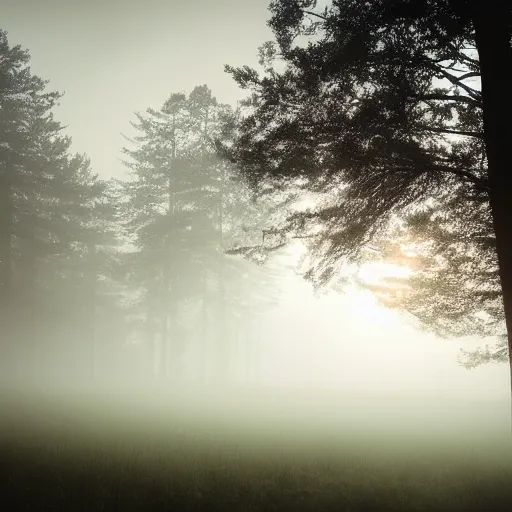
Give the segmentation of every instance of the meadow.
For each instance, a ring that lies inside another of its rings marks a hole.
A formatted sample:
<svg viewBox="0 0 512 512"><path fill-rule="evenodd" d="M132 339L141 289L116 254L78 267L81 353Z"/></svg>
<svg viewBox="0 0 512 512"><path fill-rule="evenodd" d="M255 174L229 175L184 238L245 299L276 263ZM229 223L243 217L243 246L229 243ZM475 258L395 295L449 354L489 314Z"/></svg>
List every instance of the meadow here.
<svg viewBox="0 0 512 512"><path fill-rule="evenodd" d="M12 511L186 511L380 511L457 511L512 510L512 465L510 433L490 405L467 404L454 411L452 405L409 398L387 402L381 397L343 397L326 394L269 389L262 392L207 392L185 395L177 391L163 398L147 391L72 393L2 393L3 417L0 444L0 458L7 471L0 482L2 499Z"/></svg>

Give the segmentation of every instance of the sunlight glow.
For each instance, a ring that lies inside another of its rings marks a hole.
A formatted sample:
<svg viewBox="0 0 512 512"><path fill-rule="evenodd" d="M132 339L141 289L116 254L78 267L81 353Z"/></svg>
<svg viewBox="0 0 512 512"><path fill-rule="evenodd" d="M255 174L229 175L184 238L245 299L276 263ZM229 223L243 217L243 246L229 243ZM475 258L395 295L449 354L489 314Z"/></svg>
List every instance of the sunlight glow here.
<svg viewBox="0 0 512 512"><path fill-rule="evenodd" d="M440 382L435 373L439 371L435 364L436 346L403 323L395 312L381 307L370 292L353 287L340 295L334 293L315 298L305 283L290 283L290 289L286 301L268 322L273 325L265 335L263 361L264 371L263 380L275 384L306 388L316 387L341 390L346 392L369 391L380 393L404 394L417 393L436 394Z"/></svg>
<svg viewBox="0 0 512 512"><path fill-rule="evenodd" d="M311 286L295 273L297 264L307 251L302 240L294 240L289 247L273 260L281 277L282 294L279 306L263 315L258 323L260 334L251 356L252 373L251 382L269 386L282 386L293 389L330 390L350 396L354 393L366 393L383 397L423 397L437 400L451 397L457 400L496 397L506 394L508 374L505 367L499 376L496 370L490 367L477 370L481 375L477 380L476 371L469 372L456 364L460 346L478 345L480 340L447 341L419 330L405 319L403 313L383 307L374 293L356 284L316 295ZM400 280L409 278L414 272L414 260L411 267L399 263L391 263L379 261L365 263L359 267L347 267L348 276L357 276L360 282L370 285L401 286ZM240 368L239 377L243 383L247 361L241 359L234 364ZM484 373L494 372L493 378Z"/></svg>
<svg viewBox="0 0 512 512"><path fill-rule="evenodd" d="M412 274L412 270L404 266L380 262L370 262L362 265L358 271L358 276L365 282L372 284L376 284L380 283L387 278L393 278L408 279Z"/></svg>

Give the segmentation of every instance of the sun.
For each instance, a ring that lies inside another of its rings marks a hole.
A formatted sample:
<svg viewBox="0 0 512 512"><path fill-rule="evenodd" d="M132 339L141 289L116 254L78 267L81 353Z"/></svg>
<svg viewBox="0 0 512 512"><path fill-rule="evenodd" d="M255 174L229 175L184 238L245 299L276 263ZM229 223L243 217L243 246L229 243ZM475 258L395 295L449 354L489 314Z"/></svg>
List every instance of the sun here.
<svg viewBox="0 0 512 512"><path fill-rule="evenodd" d="M357 275L364 282L370 284L377 284L382 283L387 279L391 278L404 279L411 277L412 273L411 269L407 267L391 263L377 262L368 262L363 264L358 268Z"/></svg>
<svg viewBox="0 0 512 512"><path fill-rule="evenodd" d="M383 285L388 281L394 279L394 285L396 286L400 280L405 280L409 278L413 275L413 270L407 266L396 264L390 262L374 261L370 261L357 266L351 266L349 272L354 274L357 278L365 284L372 285ZM296 265L307 252L307 248L301 240L295 240L288 246L285 256L288 266Z"/></svg>

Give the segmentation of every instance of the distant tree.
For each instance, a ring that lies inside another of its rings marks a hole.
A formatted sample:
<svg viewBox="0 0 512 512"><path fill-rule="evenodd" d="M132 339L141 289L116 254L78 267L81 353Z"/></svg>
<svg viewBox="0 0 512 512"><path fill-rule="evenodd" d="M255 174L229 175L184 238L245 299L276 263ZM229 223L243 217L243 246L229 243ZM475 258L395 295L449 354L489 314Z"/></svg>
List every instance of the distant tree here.
<svg viewBox="0 0 512 512"><path fill-rule="evenodd" d="M26 171L29 166L33 169L36 164L36 139L41 131L54 129L49 112L59 98L58 94L45 92L46 83L38 77L32 76L27 66L29 54L18 46L11 48L5 31L0 31L0 227L0 284L2 323L2 348L11 352L16 346L13 339L19 337L21 326L27 323L18 320L23 311L28 320L33 314L33 305L30 300L21 309L22 300L18 300L19 294L14 284L16 268L15 262L20 252L24 249L24 262L23 287L27 291L34 281L33 246L33 213L24 211L26 206L30 204L28 199L34 188L34 175ZM23 242L20 231L24 233Z"/></svg>
<svg viewBox="0 0 512 512"><path fill-rule="evenodd" d="M219 118L230 108L217 103L206 86L198 86L187 97L183 94L173 94L158 112L148 108L145 116L137 114L139 123L133 126L141 133L134 139L135 148L123 150L131 159L126 164L133 169L133 179L124 184L127 199L125 209L127 222L124 226L135 235L136 252L131 255L132 263L127 262L133 281L143 288L142 303L146 304L146 323L160 326L160 345L166 348L168 335L174 336L175 349L179 341L176 335L177 323L174 317L170 334L167 330L168 307L175 311L181 301L204 295L208 274L219 272L223 217L222 198L225 164L216 158L208 136L219 127ZM167 355L161 354L161 364L166 366ZM214 303L222 305L221 298ZM152 339L156 335L153 328ZM167 373L162 367L161 373Z"/></svg>
<svg viewBox="0 0 512 512"><path fill-rule="evenodd" d="M61 135L63 128L53 117L52 110L60 97L59 93L46 91L47 82L31 74L28 64L30 59L28 52L17 46L10 48L5 31L0 31L0 284L2 324L2 347L9 356L1 359L8 365L15 358L18 362L8 369L15 368L25 380L35 378L43 369L45 360L56 373L55 363L63 346L69 347L69 354L80 354L89 357L95 320L91 312L96 299L91 295L96 279L88 272L90 259L99 247L111 244L113 234L108 215L112 208L105 195L109 185L92 173L88 159L84 155L70 155L71 138ZM89 372L92 365L82 356L79 364Z"/></svg>
<svg viewBox="0 0 512 512"><path fill-rule="evenodd" d="M167 336L163 318L173 309L173 326L167 331L174 360L178 356L180 340L187 332L202 349L203 378L208 372L218 378L229 378L229 367L236 335L234 328L235 319L243 307L237 287L239 281L247 283L239 261L224 253L233 246L247 241L261 214L245 184L238 179L236 169L216 156L214 140L219 138L225 142L229 137L236 114L229 106L218 103L207 86L197 86L189 95L173 94L159 112L148 108L145 115L137 114L138 123L134 125L138 132L132 147L123 149L129 159L126 163L133 171L130 180L122 184L125 198L122 215L125 231L131 235L136 249L124 257L128 281L139 290L138 298L133 300L133 315L144 323L149 343L156 348ZM182 320L179 315L191 317L193 309L201 317L195 322ZM245 289L245 296L259 294L258 290ZM167 360L166 354L156 357L153 353L152 359ZM163 270L167 264L168 274L164 277ZM162 366L160 374L167 373Z"/></svg>
<svg viewBox="0 0 512 512"><path fill-rule="evenodd" d="M491 222L495 249L479 248L472 263L475 268L483 254L490 281L480 287L479 302L485 310L485 287L493 288L496 281L492 252L498 273L508 335L508 352L512 351L512 230L507 220L512 215L508 191L512 189L512 175L507 169L512 103L507 92L510 88L512 7L506 3L465 0L377 1L373 2L335 1L322 11L315 10L315 0L274 0L270 6L272 16L269 22L278 44L269 43L260 51L264 75L248 67L226 68L241 87L251 91L236 141L230 149L219 144L219 151L237 164L255 187L270 180L284 184L301 177L311 191L326 193L329 199L315 210L291 217L287 229L306 233L312 225L322 233L312 246L321 259L307 275L322 284L335 277L341 258L357 259L370 242L375 242L398 217L429 208L428 202L433 197L440 212L446 209L459 225L468 219L467 235L481 234L481 223ZM458 276L461 287L467 274L454 269L460 263L440 237L449 233L448 229L431 242L442 252L439 257L452 261L452 277Z"/></svg>

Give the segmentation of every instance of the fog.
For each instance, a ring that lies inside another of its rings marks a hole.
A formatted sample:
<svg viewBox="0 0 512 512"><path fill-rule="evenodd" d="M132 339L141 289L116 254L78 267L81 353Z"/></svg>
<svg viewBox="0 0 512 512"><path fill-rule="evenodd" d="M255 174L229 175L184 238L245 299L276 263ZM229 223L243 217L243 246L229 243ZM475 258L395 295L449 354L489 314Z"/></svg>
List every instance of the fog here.
<svg viewBox="0 0 512 512"><path fill-rule="evenodd" d="M479 346L481 339L446 341L420 331L398 313L380 307L369 293L361 291L316 293L294 272L301 250L300 245L292 245L269 263L268 271L278 271L280 295L276 304L249 324L248 328L257 330L252 346L241 343L232 350L226 374L220 378L203 363L214 359L214 353L200 352L202 345L190 343L181 354L177 371L162 379L141 372L137 340L132 339L117 356L106 363L110 370L87 382L67 377L55 378L64 366L77 363L60 357L48 373L54 377L39 382L38 390L4 381L2 398L10 425L18 434L20 430L76 429L79 437L95 431L108 440L126 435L141 442L149 436L164 445L174 439L175 431L194 430L197 443L240 443L248 449L252 446L292 446L300 451L335 436L337 440L362 439L394 439L393 443L413 439L416 446L442 439L463 448L467 442L483 445L507 441L510 430L509 378L506 365L488 365L469 372L456 362L459 347Z"/></svg>
<svg viewBox="0 0 512 512"><path fill-rule="evenodd" d="M83 458L89 450L104 448L110 454L119 443L127 453L136 445L144 455L150 443L158 457L164 448L209 450L238 455L241 450L279 459L282 454L364 454L412 452L416 461L428 454L478 454L485 459L508 457L511 424L509 367L490 363L468 371L457 362L460 349L471 350L496 340L474 338L440 339L402 312L384 308L367 289L353 285L315 290L302 276L303 243L296 241L273 253L263 266L244 256L223 253L232 244L260 244L261 234L274 220L263 206L256 208L239 182L226 192L225 168L215 160L211 178L217 185L214 200L209 195L197 209L203 217L193 217L185 200L175 199L168 181L158 182L161 203L152 211L157 219L184 213L181 225L189 243L178 261L172 287L151 288L156 267L166 281L166 259L161 257L159 231L143 234L147 259L137 259L130 220L124 223L119 253L106 243L101 264L95 265L98 243L84 242L80 250L70 242L63 256L49 251L33 256L36 247L18 241L12 254L17 306L6 308L1 334L11 343L4 343L0 395L2 444L9 447L22 439L31 450L70 443ZM72 138L71 150L90 155L92 170L105 180L113 177L127 184L129 175L120 150L136 132L132 113L161 108L172 93L188 95L198 85L207 84L219 102L234 107L244 95L222 66L257 65L257 47L269 38L267 0L103 2L3 0L0 13L11 43L31 50L30 71L50 80L50 88L66 92L54 114ZM353 270L364 280L385 278L385 270L363 265ZM194 238L205 218L217 246L210 252L201 236ZM134 196L145 216L147 203ZM51 210L58 222L67 215ZM31 194L18 195L31 204Z"/></svg>

